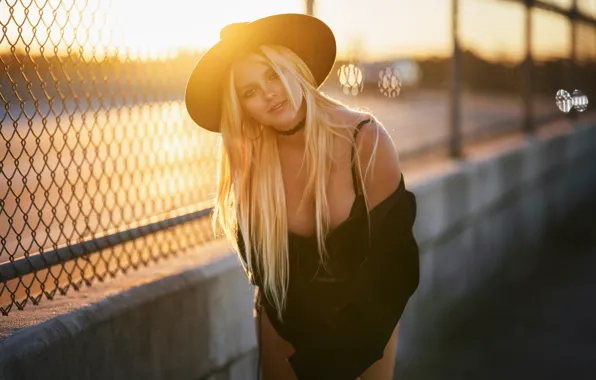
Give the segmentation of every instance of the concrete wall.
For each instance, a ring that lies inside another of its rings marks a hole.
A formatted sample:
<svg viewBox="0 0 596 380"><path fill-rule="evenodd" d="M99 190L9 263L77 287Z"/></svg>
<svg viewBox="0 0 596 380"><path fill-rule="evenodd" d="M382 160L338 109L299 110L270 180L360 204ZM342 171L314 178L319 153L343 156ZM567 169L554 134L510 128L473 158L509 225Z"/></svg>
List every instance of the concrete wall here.
<svg viewBox="0 0 596 380"><path fill-rule="evenodd" d="M520 277L530 269L540 253L540 244L549 228L555 228L579 207L596 198L596 127L587 127L541 139L531 139L481 159L467 161L428 180L416 185L414 189L419 201L415 233L421 249L421 280L419 288L410 301L402 318L398 352L400 359L407 360L409 349L417 339L425 339L430 331L421 331L420 326L443 328L451 315L457 315L460 306L483 291Z"/></svg>
<svg viewBox="0 0 596 380"><path fill-rule="evenodd" d="M0 379L194 379L254 379L256 372L256 341L252 311L252 290L237 261L224 242L214 242L173 259L79 291L22 311L13 311L10 316L0 319ZM418 215L415 231L421 250L421 284L405 311L401 326L398 351L403 353L411 340L421 336L418 321L441 320L465 298L473 296L476 291L495 282L521 275L532 265L535 249L549 225L564 221L570 210L581 205L584 199L592 198L596 189L596 127L583 127L559 135L522 141L493 153L474 157L428 176L405 175L407 185L418 197Z"/></svg>

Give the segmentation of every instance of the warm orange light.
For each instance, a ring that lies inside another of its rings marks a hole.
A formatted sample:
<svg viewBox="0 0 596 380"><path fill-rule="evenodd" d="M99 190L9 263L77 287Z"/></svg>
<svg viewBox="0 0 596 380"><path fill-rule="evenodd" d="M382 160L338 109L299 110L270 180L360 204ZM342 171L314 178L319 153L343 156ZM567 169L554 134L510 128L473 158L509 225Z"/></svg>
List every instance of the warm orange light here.
<svg viewBox="0 0 596 380"><path fill-rule="evenodd" d="M27 5L28 14L20 0L10 4L0 1L0 22L7 28L7 38L2 43L2 49L15 43L21 50L28 44L33 54L39 51L39 40L44 46L46 54L52 54L54 44L60 52L83 50L83 55L101 60L106 54L135 59L164 59L176 55L179 49L205 49L218 42L220 29L228 23L253 20L268 15L288 12L303 13L306 7L305 0L168 0L167 4L156 0L49 0L40 7L35 1ZM405 0L345 0L341 2L330 0L315 0L315 14L329 24L336 34L339 58L352 58L354 46L358 44L360 60L383 60L396 57L447 56L451 54L452 48L450 29L450 1L440 0L409 1ZM523 13L521 4L496 2L481 0L460 0L460 33L462 46L469 47L488 58L503 58L520 59L524 56ZM535 46L537 55L567 55L569 40L567 27L550 28L554 24L565 24L562 16L540 15L536 20L533 31L536 36Z"/></svg>

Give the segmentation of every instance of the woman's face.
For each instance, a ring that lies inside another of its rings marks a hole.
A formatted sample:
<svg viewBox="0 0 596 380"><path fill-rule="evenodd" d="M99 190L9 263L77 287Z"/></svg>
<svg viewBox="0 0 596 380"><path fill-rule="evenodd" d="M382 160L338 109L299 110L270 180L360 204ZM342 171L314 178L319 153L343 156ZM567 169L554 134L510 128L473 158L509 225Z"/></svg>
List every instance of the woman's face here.
<svg viewBox="0 0 596 380"><path fill-rule="evenodd" d="M233 65L235 86L244 114L265 126L269 126L281 131L292 129L301 119L300 111L302 104L302 92L298 82L291 74L286 76L292 95L298 103L298 109L296 113L291 109L290 99L286 95L282 81L268 63L260 55L252 54L245 59L237 62Z"/></svg>

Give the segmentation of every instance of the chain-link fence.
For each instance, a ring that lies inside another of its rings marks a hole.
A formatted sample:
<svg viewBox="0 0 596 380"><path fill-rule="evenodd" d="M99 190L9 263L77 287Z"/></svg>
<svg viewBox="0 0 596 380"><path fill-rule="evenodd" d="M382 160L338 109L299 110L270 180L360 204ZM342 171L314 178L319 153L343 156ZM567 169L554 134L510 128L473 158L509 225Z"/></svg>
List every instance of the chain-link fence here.
<svg viewBox="0 0 596 380"><path fill-rule="evenodd" d="M586 94L588 99L596 99L596 1L584 0L533 1L515 0L458 0L442 1L426 0L413 2L401 1L370 0L348 8L338 8L333 0L316 0L314 14L329 22L333 29L341 32L338 43L343 52L339 63L353 72L343 76L348 88L344 93L330 88L330 93L351 105L362 105L372 109L392 135L402 159L442 151L448 155L459 157L464 155L462 148L468 143L518 131L530 132L553 120L586 115L573 110L567 114L560 111L555 102L556 91L563 89L571 95L577 89ZM339 83L341 78L333 77Z"/></svg>
<svg viewBox="0 0 596 380"><path fill-rule="evenodd" d="M0 46L0 95L3 105L0 111L0 271L0 311L6 316L14 305L21 310L29 300L35 305L44 297L52 299L57 292L64 294L71 286L75 289L180 253L211 238L208 222L203 216L208 214L207 202L214 189L216 135L203 132L190 122L180 97L184 89L183 79L196 57L180 58L172 62L165 60L144 60L132 51L108 51L113 41L101 39L112 4L104 0L27 2L0 0L0 22L4 31Z"/></svg>
<svg viewBox="0 0 596 380"><path fill-rule="evenodd" d="M206 132L191 123L183 104L185 80L201 52L190 50L155 57L122 45L114 25L128 22L125 15L111 10L116 3L102 0L48 0L42 3L0 0L0 24L3 30L0 49L0 151L0 312L6 316L15 306L20 310L27 304L91 284L183 252L213 238L207 216L215 187L215 165L218 135ZM413 30L439 16L448 21L442 42L433 49L442 54L425 58L399 57L391 44L378 48L387 54L372 56L364 51L372 45L342 42L340 36L360 33L365 29L348 30L361 22L366 29L376 17L386 23L384 31L394 27L383 2L370 0L365 12L345 10L344 18L354 11L354 22L334 25L330 0L307 1L316 14L337 30L341 53L333 73L322 90L349 104L367 107L375 113L392 134L403 157L430 149L455 147L476 132L500 131L536 125L544 115L563 114L555 108L554 96L557 89L581 89L590 95L594 93L596 36L593 19L562 8L547 11L564 21L574 18L573 56L540 61L540 56L528 60L526 47L506 65L475 55L474 42L467 43L468 30L481 34L477 26L466 27L466 8L481 4L514 9L499 15L505 23L517 22L523 31L526 8L522 3L498 0L459 1L459 10L450 6L432 11L422 8L417 15L402 2L403 20L420 17L419 24L410 24ZM452 45L450 19L459 12L461 44ZM389 33L385 39L391 42L395 34ZM532 82L523 80L531 72Z"/></svg>

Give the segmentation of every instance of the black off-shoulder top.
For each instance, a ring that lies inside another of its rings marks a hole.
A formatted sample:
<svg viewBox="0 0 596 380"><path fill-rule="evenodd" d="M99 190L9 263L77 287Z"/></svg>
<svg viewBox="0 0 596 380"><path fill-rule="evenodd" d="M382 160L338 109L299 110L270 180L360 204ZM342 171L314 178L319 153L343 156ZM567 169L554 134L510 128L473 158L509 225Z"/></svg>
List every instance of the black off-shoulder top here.
<svg viewBox="0 0 596 380"><path fill-rule="evenodd" d="M397 324L410 297L418 287L419 277L419 249L412 230L416 215L416 197L406 189L402 173L398 189L367 213L363 196L359 190L354 167L351 168L356 195L349 217L329 233L326 242L330 258L329 272L325 272L319 264L316 236L305 237L289 232L290 276L286 309L283 314L283 322L278 319L274 308L261 293L261 280L258 273L247 273L250 282L259 288L256 303L263 307L278 334L293 345L295 353L287 359L299 379L354 380L376 361L383 357L383 352ZM243 240L238 232L238 243L242 259L247 263ZM370 120L365 120L356 127L356 135L361 126Z"/></svg>

